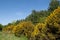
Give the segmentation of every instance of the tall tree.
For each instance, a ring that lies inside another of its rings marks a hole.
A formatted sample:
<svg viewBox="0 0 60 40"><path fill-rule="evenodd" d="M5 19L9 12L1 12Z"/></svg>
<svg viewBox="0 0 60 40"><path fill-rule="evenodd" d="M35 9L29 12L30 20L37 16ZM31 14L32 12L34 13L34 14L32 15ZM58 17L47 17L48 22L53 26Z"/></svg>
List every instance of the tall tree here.
<svg viewBox="0 0 60 40"><path fill-rule="evenodd" d="M59 3L60 1L56 0L51 0L50 4L49 5L48 11L51 12L53 12L56 8L57 10L57 8L60 4Z"/></svg>
<svg viewBox="0 0 60 40"><path fill-rule="evenodd" d="M25 19L28 21L32 21L33 25L34 24L38 23L42 21L43 22L42 20L46 18L44 17L46 17L50 14L45 10L37 11L33 10L31 14Z"/></svg>

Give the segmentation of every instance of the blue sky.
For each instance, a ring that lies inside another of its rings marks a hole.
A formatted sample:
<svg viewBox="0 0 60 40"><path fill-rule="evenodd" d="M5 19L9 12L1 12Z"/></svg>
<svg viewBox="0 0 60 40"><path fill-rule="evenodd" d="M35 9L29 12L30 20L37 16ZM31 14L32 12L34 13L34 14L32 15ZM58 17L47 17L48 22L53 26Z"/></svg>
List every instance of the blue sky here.
<svg viewBox="0 0 60 40"><path fill-rule="evenodd" d="M31 11L34 10L39 10L37 11L42 10L44 10L48 8L50 0L0 0L0 23L4 25L9 23L10 22L15 21L13 20L18 20L26 18L30 13L31 15Z"/></svg>

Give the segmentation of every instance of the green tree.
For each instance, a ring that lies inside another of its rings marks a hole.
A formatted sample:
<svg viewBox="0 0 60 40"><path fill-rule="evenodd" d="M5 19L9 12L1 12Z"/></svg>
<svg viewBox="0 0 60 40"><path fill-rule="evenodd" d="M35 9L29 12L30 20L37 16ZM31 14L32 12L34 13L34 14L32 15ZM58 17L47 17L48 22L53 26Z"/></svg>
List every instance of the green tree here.
<svg viewBox="0 0 60 40"><path fill-rule="evenodd" d="M59 1L60 3L60 1L56 0L51 0L50 4L49 5L48 11L51 12L52 12L56 9L57 9L58 6L60 6Z"/></svg>
<svg viewBox="0 0 60 40"><path fill-rule="evenodd" d="M2 30L3 26L4 25L0 24L0 32Z"/></svg>
<svg viewBox="0 0 60 40"><path fill-rule="evenodd" d="M38 20L43 20L42 22L44 22L44 20L43 19L45 19L45 17L47 17L49 14L48 11L45 10L37 11L34 10L32 12L29 16L27 16L27 18L25 19L26 21L31 21L34 24L41 22L41 21ZM42 17L43 19L41 19Z"/></svg>

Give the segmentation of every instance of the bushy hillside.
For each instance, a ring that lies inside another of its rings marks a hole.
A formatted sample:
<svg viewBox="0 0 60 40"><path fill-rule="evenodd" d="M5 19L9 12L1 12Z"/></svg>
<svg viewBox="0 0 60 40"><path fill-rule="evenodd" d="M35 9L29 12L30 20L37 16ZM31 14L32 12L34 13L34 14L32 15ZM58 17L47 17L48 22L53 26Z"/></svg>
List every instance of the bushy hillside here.
<svg viewBox="0 0 60 40"><path fill-rule="evenodd" d="M25 38L26 40L60 40L60 6L59 6L60 4L59 3L60 1L54 0L53 1L51 0L51 2L47 10L36 11L36 10L33 10L32 13L24 19L22 20L17 20L16 22L8 23L8 25L5 25L3 28L1 27L2 25L0 26L0 28L2 30L3 33L3 35L5 34L6 35L8 34L8 36L10 35L11 36L11 40L16 40L15 38L17 38L17 40L20 40L20 38L22 38L21 40L25 40L23 38ZM22 38L22 37L24 37ZM7 38L8 39L8 38ZM14 39L13 39L14 38ZM2 40L2 39L1 40Z"/></svg>

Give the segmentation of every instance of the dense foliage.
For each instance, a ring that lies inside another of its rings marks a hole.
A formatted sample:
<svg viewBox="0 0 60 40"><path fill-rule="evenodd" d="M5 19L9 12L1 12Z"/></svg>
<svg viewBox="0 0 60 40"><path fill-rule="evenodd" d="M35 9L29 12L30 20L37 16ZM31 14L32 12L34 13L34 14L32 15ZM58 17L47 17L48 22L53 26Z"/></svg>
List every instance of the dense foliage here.
<svg viewBox="0 0 60 40"><path fill-rule="evenodd" d="M53 13L49 16L47 17L46 22L46 27L48 28L47 32L48 30L48 33L50 33L56 37L58 38L60 34L60 15L59 17L60 13L60 7L57 8L59 9L55 9Z"/></svg>
<svg viewBox="0 0 60 40"><path fill-rule="evenodd" d="M34 24L42 22L44 22L44 20L49 14L50 13L45 10L44 12L43 10L38 12L38 11L33 10L32 13L33 14L31 14L24 20L28 21L32 21L33 25ZM43 21L41 21L41 20L42 20Z"/></svg>
<svg viewBox="0 0 60 40"><path fill-rule="evenodd" d="M28 37L30 37L32 32L33 32L34 28L34 24L33 26L32 22L29 21L25 22L26 21L19 23L15 28L14 26L13 33L14 31L16 36L24 35Z"/></svg>
<svg viewBox="0 0 60 40"><path fill-rule="evenodd" d="M48 11L51 12L52 12L56 9L57 9L58 6L60 6L60 1L55 0L51 0L50 4L49 5Z"/></svg>
<svg viewBox="0 0 60 40"><path fill-rule="evenodd" d="M39 11L33 10L31 14L24 19L22 20L18 20L14 22L10 23L7 24L9 25L5 25L3 29L3 32L10 33L14 34L16 37L21 37L21 35L25 36L30 40L60 40L60 10L59 1L55 0L51 0L51 4L50 2L48 10L43 10ZM0 30L2 30L2 25L0 23Z"/></svg>
<svg viewBox="0 0 60 40"><path fill-rule="evenodd" d="M3 26L4 25L0 24L0 31L2 31Z"/></svg>

